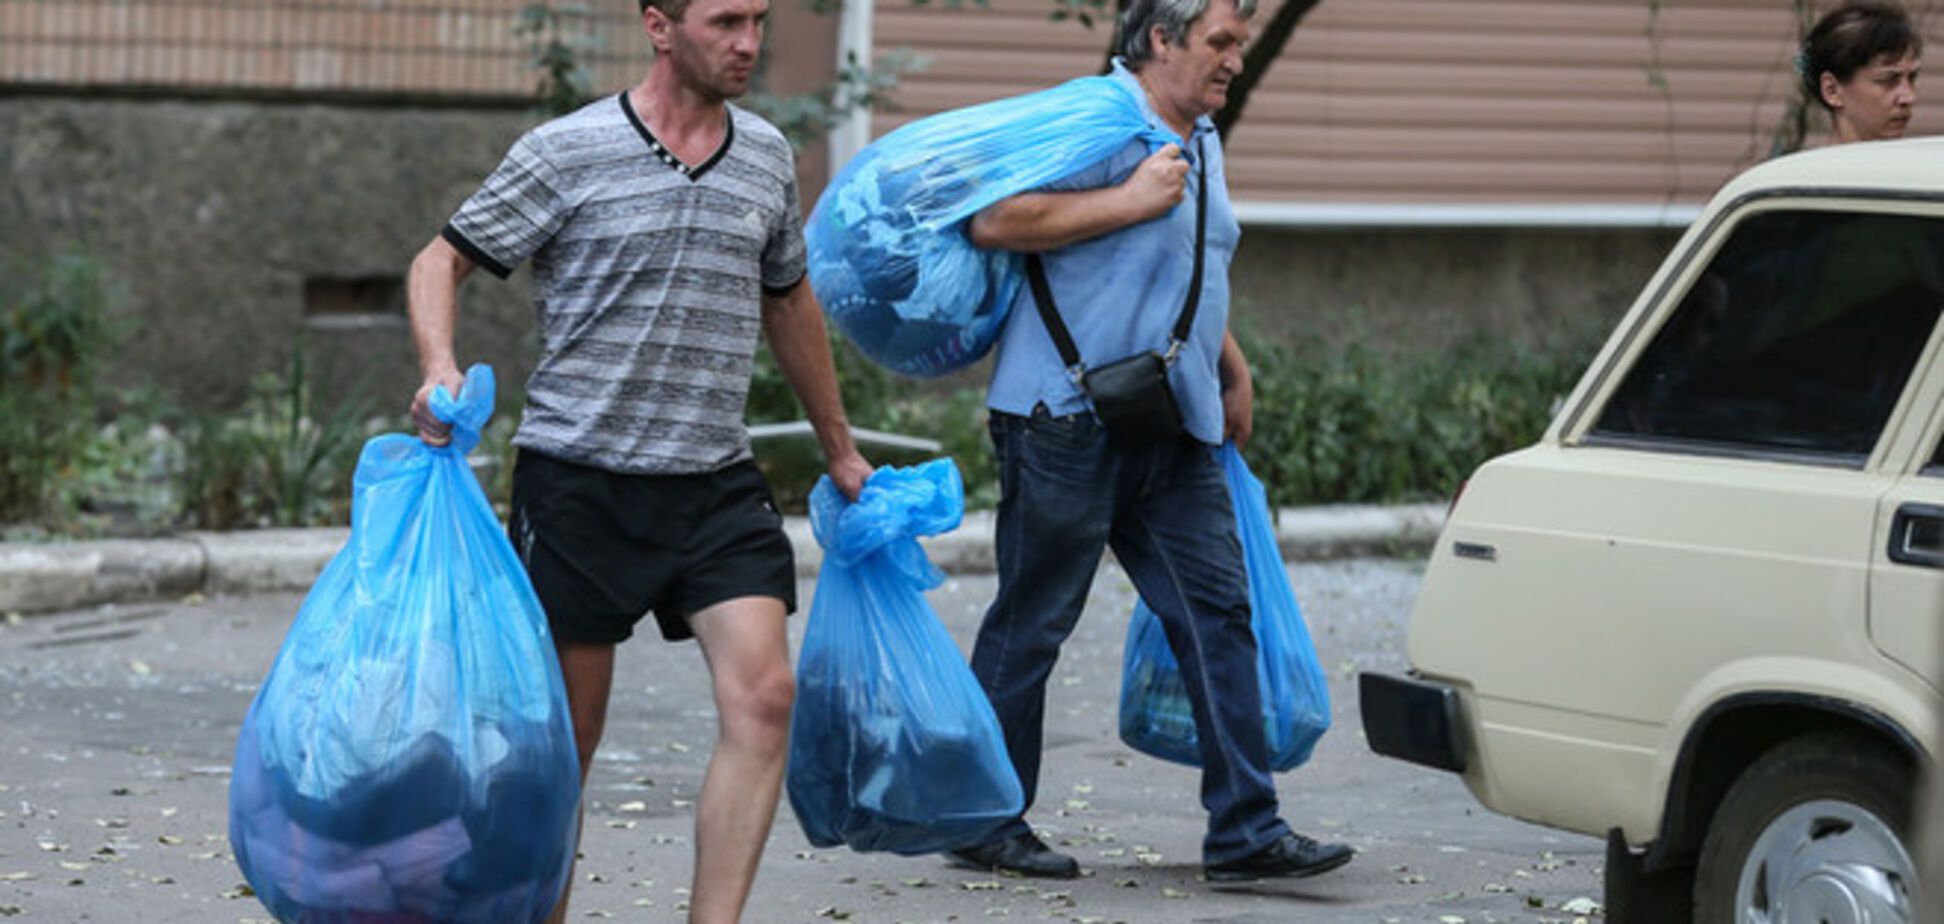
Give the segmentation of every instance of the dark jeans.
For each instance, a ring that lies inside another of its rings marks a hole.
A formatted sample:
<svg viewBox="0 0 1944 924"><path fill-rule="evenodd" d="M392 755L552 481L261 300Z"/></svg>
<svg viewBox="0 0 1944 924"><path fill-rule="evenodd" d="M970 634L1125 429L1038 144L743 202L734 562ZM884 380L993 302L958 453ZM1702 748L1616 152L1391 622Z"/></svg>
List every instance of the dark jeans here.
<svg viewBox="0 0 1944 924"><path fill-rule="evenodd" d="M1030 418L994 412L990 423L1003 487L995 530L999 591L979 630L971 665L994 706L1030 808L1034 800L1041 757L1046 684L1064 641L1080 617L1104 547L1110 545L1140 594L1160 618L1182 670L1198 727L1204 769L1201 799L1210 816L1203 861L1215 864L1245 856L1289 832L1279 817L1262 718L1246 573L1227 488L1213 448L1189 440L1130 452L1115 451L1090 413L1052 418L1041 407ZM1029 830L1022 817L999 833L1006 837Z"/></svg>

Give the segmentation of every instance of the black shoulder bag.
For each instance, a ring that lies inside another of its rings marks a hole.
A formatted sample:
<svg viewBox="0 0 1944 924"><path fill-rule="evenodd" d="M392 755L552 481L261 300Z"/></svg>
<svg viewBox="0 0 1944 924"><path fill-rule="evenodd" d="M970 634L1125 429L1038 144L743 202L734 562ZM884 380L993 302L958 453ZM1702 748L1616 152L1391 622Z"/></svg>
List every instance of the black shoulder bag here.
<svg viewBox="0 0 1944 924"><path fill-rule="evenodd" d="M1207 191L1205 158L1198 149L1199 169L1193 275L1188 293L1165 352L1147 351L1089 369L1082 361L1070 334L1059 315L1038 253L1026 254L1026 270L1039 312L1072 379L1089 400L1112 445L1124 451L1180 439L1185 433L1179 408L1168 381L1168 372L1190 334L1201 291L1204 262Z"/></svg>

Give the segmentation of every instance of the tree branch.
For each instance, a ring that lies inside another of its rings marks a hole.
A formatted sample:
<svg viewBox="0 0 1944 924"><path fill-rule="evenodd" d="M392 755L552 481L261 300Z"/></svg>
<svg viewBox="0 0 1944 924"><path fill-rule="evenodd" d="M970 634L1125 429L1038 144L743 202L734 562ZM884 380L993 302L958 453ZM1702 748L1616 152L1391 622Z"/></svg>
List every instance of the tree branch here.
<svg viewBox="0 0 1944 924"><path fill-rule="evenodd" d="M1285 0L1272 17L1256 42L1252 44L1245 55L1243 70L1230 86L1225 106L1215 114L1214 121L1220 136L1226 140L1234 124L1239 120L1253 90L1276 60L1302 20L1322 0Z"/></svg>

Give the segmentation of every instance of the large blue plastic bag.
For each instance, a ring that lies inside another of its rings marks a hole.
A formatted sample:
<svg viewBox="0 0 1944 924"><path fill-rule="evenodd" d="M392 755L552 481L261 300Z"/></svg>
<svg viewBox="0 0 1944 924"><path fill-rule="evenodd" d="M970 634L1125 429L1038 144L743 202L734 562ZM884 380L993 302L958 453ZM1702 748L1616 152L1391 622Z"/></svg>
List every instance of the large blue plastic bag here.
<svg viewBox="0 0 1944 924"><path fill-rule="evenodd" d="M950 458L907 468L882 467L868 479L856 503L847 502L825 476L810 497L812 528L825 553L799 660L786 785L792 807L810 843L822 847L846 844L857 850L921 855L974 844L1023 811L1023 794L990 704L959 650L922 594L945 577L927 558L915 537L955 530L963 514L963 491L959 473Z"/></svg>
<svg viewBox="0 0 1944 924"><path fill-rule="evenodd" d="M1248 575L1253 628L1258 642L1257 674L1272 770L1286 771L1302 765L1330 724L1331 707L1326 678L1283 565L1265 491L1231 443L1224 445L1218 454L1229 486ZM1160 620L1143 602L1138 602L1127 630L1119 716L1121 740L1140 752L1176 763L1201 767L1198 731L1178 665Z"/></svg>
<svg viewBox="0 0 1944 924"><path fill-rule="evenodd" d="M976 361L993 346L1023 274L1017 253L976 249L965 234L964 223L984 207L1097 164L1138 138L1154 149L1181 139L1148 126L1136 96L1113 78L1088 76L1039 92L936 114L900 127L869 145L847 163L821 196L806 226L810 281L835 325L872 360L903 375L939 377Z"/></svg>
<svg viewBox="0 0 1944 924"><path fill-rule="evenodd" d="M465 457L493 409L494 377L484 365L471 368L457 401L441 387L430 400L434 413L453 424L452 444L436 449L405 433L367 441L355 473L351 537L314 583L243 723L230 789L230 837L238 865L264 905L284 924L538 923L550 912L563 888L576 832L580 772L562 680L543 610Z"/></svg>

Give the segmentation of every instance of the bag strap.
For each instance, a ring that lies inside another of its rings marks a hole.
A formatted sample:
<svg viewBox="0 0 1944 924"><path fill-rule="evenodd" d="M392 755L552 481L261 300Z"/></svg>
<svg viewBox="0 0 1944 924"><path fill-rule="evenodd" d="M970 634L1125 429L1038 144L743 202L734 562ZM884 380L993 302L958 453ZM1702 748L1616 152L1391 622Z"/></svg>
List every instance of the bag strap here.
<svg viewBox="0 0 1944 924"><path fill-rule="evenodd" d="M1197 143L1197 154L1199 174L1196 213L1196 240L1191 284L1182 309L1171 333L1164 361L1171 365L1188 338L1199 305L1205 261L1205 231L1207 200L1206 159L1203 144ZM1063 362L1076 380L1086 371L1068 329L1059 315L1039 254L1035 252L1026 254L1025 267L1038 310Z"/></svg>

